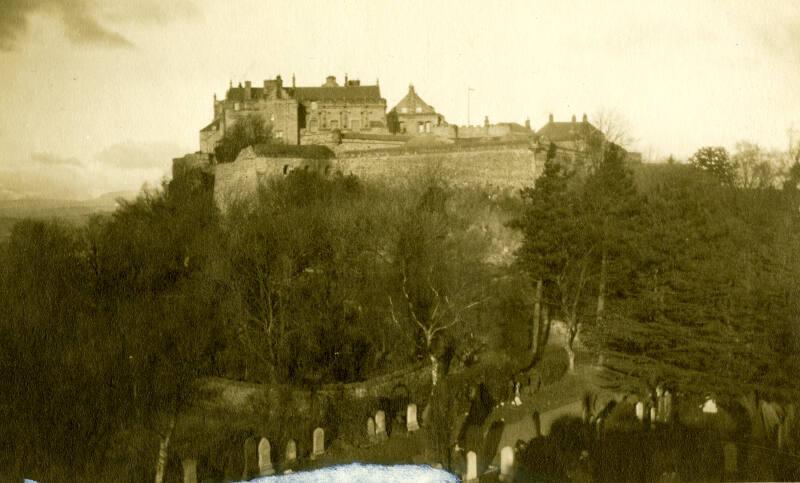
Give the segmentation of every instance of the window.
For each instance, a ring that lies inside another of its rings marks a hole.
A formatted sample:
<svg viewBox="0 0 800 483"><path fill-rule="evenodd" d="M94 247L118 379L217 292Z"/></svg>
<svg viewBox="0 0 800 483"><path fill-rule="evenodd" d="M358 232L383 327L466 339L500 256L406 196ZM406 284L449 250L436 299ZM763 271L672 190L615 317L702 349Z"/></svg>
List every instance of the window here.
<svg viewBox="0 0 800 483"><path fill-rule="evenodd" d="M283 139L283 132L281 131L275 131L274 136L277 139Z"/></svg>
<svg viewBox="0 0 800 483"><path fill-rule="evenodd" d="M289 165L284 165L283 168L283 174L286 175L288 173Z"/></svg>
<svg viewBox="0 0 800 483"><path fill-rule="evenodd" d="M240 109L240 103L236 102L235 104L234 102L234 109L235 111L239 111Z"/></svg>
<svg viewBox="0 0 800 483"><path fill-rule="evenodd" d="M431 122L429 121L425 123L425 131L426 133L430 133L431 131Z"/></svg>
<svg viewBox="0 0 800 483"><path fill-rule="evenodd" d="M317 110L318 106L317 102L316 101L312 101L314 102L311 102L311 110Z"/></svg>
<svg viewBox="0 0 800 483"><path fill-rule="evenodd" d="M424 131L424 125L422 122L418 122L417 125L417 132L419 133L423 133Z"/></svg>
<svg viewBox="0 0 800 483"><path fill-rule="evenodd" d="M401 113L404 114L408 113L408 108L404 107L401 107L400 110Z"/></svg>
<svg viewBox="0 0 800 483"><path fill-rule="evenodd" d="M339 124L338 120L331 120L329 124L330 129L337 129L339 128Z"/></svg>
<svg viewBox="0 0 800 483"><path fill-rule="evenodd" d="M416 113L421 113L422 111L422 107L416 107Z"/></svg>
<svg viewBox="0 0 800 483"><path fill-rule="evenodd" d="M309 128L312 132L316 132L318 129L318 121L315 119L309 121Z"/></svg>

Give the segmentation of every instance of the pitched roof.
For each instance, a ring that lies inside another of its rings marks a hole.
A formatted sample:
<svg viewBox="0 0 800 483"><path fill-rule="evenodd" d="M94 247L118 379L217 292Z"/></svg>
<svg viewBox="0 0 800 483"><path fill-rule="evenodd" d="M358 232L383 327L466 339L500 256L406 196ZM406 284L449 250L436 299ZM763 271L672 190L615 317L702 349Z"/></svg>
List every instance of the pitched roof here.
<svg viewBox="0 0 800 483"><path fill-rule="evenodd" d="M407 113L417 113L417 108L421 109L420 113L429 114L435 114L436 112L434 108L429 105L416 94L413 85L409 85L409 90L405 97L399 101L397 105L393 108L400 114L403 108L407 109Z"/></svg>
<svg viewBox="0 0 800 483"><path fill-rule="evenodd" d="M289 94L300 102L307 101L338 101L361 102L365 101L376 102L382 102L379 85L366 86L354 86L321 87L307 87L285 88Z"/></svg>
<svg viewBox="0 0 800 483"><path fill-rule="evenodd" d="M594 135L602 135L601 131L587 121L577 122L556 122L550 121L536 132L538 136L545 137L552 142L571 141L579 139L585 139Z"/></svg>
<svg viewBox="0 0 800 483"><path fill-rule="evenodd" d="M288 95L287 97L296 99L300 102L309 101L316 101L381 102L380 87L377 85L372 86L300 87L293 88L284 86L283 89ZM230 101L242 102L244 98L245 87L233 87L228 89L226 99ZM264 97L264 87L251 87L251 99L260 99Z"/></svg>

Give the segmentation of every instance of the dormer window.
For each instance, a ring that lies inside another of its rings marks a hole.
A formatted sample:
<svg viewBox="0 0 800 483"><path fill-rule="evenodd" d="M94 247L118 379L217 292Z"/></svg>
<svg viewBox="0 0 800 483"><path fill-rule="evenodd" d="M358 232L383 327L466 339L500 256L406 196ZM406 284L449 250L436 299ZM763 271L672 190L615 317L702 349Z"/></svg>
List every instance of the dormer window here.
<svg viewBox="0 0 800 483"><path fill-rule="evenodd" d="M420 107L416 107L416 113L420 113L422 112L422 108Z"/></svg>
<svg viewBox="0 0 800 483"><path fill-rule="evenodd" d="M408 108L404 107L401 107L400 110L401 113L404 114L408 113Z"/></svg>
<svg viewBox="0 0 800 483"><path fill-rule="evenodd" d="M317 110L318 106L317 102L316 101L312 101L314 102L311 102L311 110Z"/></svg>

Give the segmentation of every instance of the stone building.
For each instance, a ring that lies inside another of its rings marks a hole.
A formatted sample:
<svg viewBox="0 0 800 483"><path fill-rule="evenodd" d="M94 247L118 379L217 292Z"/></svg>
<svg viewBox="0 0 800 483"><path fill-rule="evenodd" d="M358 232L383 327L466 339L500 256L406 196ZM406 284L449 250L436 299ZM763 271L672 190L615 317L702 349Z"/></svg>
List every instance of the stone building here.
<svg viewBox="0 0 800 483"><path fill-rule="evenodd" d="M399 101L397 105L392 109L390 115L397 120L397 133L402 134L416 135L432 133L435 127L443 126L447 124L444 118L441 114L437 113L435 109L419 97L415 90L413 85L409 85L409 90L405 97Z"/></svg>
<svg viewBox="0 0 800 483"><path fill-rule="evenodd" d="M291 87L285 86L278 75L274 80L265 80L262 87L253 87L250 81L237 87L229 86L224 100L219 100L214 96L214 117L212 122L200 131L200 151L212 154L218 141L239 119L252 114L262 116L271 127L274 137L290 144L313 144L314 133L323 133L332 131L386 133L386 101L381 97L379 85L361 85L360 81L345 79L344 85L339 85L334 76L329 76L324 84L318 87L297 87L293 76Z"/></svg>
<svg viewBox="0 0 800 483"><path fill-rule="evenodd" d="M582 121L577 123L575 114L572 117L571 122L555 122L552 114L550 114L548 123L541 127L537 132L540 144L547 146L552 142L558 147L574 151L583 152L593 146L601 145L605 141L605 137L601 131L589 122L586 114L583 114Z"/></svg>

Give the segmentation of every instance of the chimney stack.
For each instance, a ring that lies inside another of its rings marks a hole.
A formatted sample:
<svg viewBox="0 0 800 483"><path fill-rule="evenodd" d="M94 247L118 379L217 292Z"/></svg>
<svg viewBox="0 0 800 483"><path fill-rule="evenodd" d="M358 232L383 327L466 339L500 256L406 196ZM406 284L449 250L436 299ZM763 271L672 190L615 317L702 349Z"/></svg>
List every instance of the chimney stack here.
<svg viewBox="0 0 800 483"><path fill-rule="evenodd" d="M295 75L293 72L292 77L292 88L294 89L296 87L295 82Z"/></svg>
<svg viewBox="0 0 800 483"><path fill-rule="evenodd" d="M586 113L584 113L582 117L582 122L584 123L588 123L588 117Z"/></svg>
<svg viewBox="0 0 800 483"><path fill-rule="evenodd" d="M552 113L550 113L549 116L549 123L553 123L554 121L554 117Z"/></svg>
<svg viewBox="0 0 800 483"><path fill-rule="evenodd" d="M347 87L349 85L348 80L348 75L349 74L345 73L344 80L344 86Z"/></svg>
<svg viewBox="0 0 800 483"><path fill-rule="evenodd" d="M276 75L276 98L280 99L282 95L282 79L280 75Z"/></svg>
<svg viewBox="0 0 800 483"><path fill-rule="evenodd" d="M415 90L413 84L410 83L409 86L409 93L415 93Z"/></svg>
<svg viewBox="0 0 800 483"><path fill-rule="evenodd" d="M486 115L484 121L484 127L488 128L490 123L489 124L489 120L488 115Z"/></svg>
<svg viewBox="0 0 800 483"><path fill-rule="evenodd" d="M251 100L251 92L252 94L251 87L251 81L246 81L245 83L244 100L247 101Z"/></svg>
<svg viewBox="0 0 800 483"><path fill-rule="evenodd" d="M573 124L576 123L576 117L573 113L571 120L571 121Z"/></svg>
<svg viewBox="0 0 800 483"><path fill-rule="evenodd" d="M525 123L525 127L527 130L531 130L530 118L526 118Z"/></svg>

